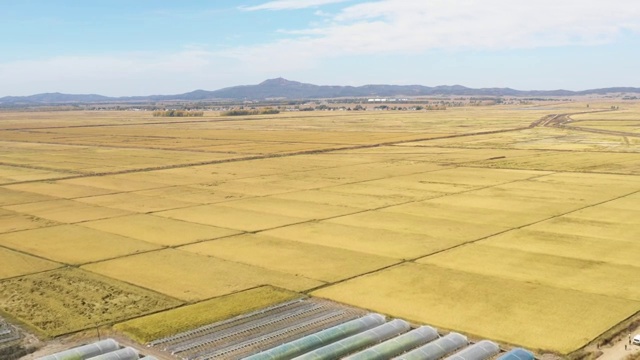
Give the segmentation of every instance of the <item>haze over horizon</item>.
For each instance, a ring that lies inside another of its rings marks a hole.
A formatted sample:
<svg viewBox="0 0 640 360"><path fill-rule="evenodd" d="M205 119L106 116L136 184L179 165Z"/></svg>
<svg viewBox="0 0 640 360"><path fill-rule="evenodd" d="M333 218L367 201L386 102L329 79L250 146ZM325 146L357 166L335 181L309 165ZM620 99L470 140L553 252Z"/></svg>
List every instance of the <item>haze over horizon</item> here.
<svg viewBox="0 0 640 360"><path fill-rule="evenodd" d="M640 87L640 8L634 0L586 1L560 0L553 1L495 0L476 1L356 0L202 1L148 1L98 0L87 3L69 0L0 2L3 19L0 29L5 35L0 60L0 96L19 96L50 92L128 96L183 93L199 89L214 90L230 86L259 83L266 79L280 77L317 85L416 84L430 86L458 84L469 87L508 87L523 90L579 90L621 86Z"/></svg>

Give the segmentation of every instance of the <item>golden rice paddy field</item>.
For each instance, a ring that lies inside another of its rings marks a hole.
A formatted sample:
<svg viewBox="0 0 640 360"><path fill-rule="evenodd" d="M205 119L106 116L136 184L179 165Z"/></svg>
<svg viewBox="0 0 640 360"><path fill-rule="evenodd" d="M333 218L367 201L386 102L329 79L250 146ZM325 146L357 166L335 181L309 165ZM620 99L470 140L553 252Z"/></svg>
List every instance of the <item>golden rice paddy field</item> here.
<svg viewBox="0 0 640 360"><path fill-rule="evenodd" d="M0 313L45 336L57 336L108 324L137 340L145 342L300 296L319 296L409 320L534 349L565 354L577 350L622 321L640 312L639 262L640 244L640 104L621 102L617 111L584 112L611 109L611 104L569 102L522 106L465 107L431 112L312 112L243 117L222 117L212 112L201 118L154 118L146 112L0 112ZM529 125L548 114L570 114L571 121L560 127Z"/></svg>

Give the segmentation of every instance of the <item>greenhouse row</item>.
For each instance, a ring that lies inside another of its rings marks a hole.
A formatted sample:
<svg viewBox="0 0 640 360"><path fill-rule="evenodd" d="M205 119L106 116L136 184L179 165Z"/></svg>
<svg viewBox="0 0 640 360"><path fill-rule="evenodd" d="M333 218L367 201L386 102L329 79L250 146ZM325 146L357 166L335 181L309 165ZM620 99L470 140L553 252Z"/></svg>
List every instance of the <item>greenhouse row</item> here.
<svg viewBox="0 0 640 360"><path fill-rule="evenodd" d="M37 360L67 360L71 359L76 360L158 360L154 357L150 356L141 357L138 351L130 347L121 347L119 343L112 339L107 339L96 342L46 356L38 358Z"/></svg>
<svg viewBox="0 0 640 360"><path fill-rule="evenodd" d="M463 335L453 332L442 336L432 327L424 326L413 329L406 321L397 319L386 322L384 316L377 314L370 314L363 317L275 347L245 358L247 360L331 360L335 359L354 360L385 360L389 359L402 360L487 360L491 359L508 360L534 360L534 354L524 349L514 349L497 357L501 351L499 345L489 340L483 340L473 344Z"/></svg>
<svg viewBox="0 0 640 360"><path fill-rule="evenodd" d="M416 327L402 319L388 319L383 315L364 311L321 299L302 298L273 306L155 340L147 344L149 351L163 359L190 360L207 360L214 359L237 360L243 359L250 360L421 360L534 360L534 355L526 350L517 348L505 353L495 342L484 340L472 342L465 336L456 332L442 333L430 326ZM44 357L37 360L155 360L151 357L144 357L134 348L122 346L111 338Z"/></svg>

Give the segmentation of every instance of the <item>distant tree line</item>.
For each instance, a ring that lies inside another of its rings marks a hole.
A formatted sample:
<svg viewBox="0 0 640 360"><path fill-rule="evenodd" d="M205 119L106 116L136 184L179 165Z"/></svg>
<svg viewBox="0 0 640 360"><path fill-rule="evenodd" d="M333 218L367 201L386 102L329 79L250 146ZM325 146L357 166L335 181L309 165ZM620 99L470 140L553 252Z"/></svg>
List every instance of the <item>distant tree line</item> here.
<svg viewBox="0 0 640 360"><path fill-rule="evenodd" d="M236 116L255 115L278 114L280 111L277 109L269 108L265 108L267 109L237 109L224 112L221 113L222 116Z"/></svg>
<svg viewBox="0 0 640 360"><path fill-rule="evenodd" d="M153 112L153 116L156 117L201 117L205 114L204 113L203 111L197 111L177 110L159 110Z"/></svg>

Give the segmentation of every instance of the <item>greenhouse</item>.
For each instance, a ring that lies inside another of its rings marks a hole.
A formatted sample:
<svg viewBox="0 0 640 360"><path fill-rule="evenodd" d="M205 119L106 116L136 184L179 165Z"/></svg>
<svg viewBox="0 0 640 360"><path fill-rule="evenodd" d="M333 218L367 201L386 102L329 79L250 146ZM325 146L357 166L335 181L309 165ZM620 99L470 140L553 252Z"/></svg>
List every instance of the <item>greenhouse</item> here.
<svg viewBox="0 0 640 360"><path fill-rule="evenodd" d="M347 357L343 360L385 360L421 345L425 344L439 337L438 333L434 328L427 326L423 326L409 332L381 343L370 348Z"/></svg>
<svg viewBox="0 0 640 360"><path fill-rule="evenodd" d="M495 343L488 340L483 340L479 342L468 347L453 355L446 358L445 360L484 360L488 359L492 357L500 352L499 346Z"/></svg>
<svg viewBox="0 0 640 360"><path fill-rule="evenodd" d="M497 360L533 360L535 359L534 355L530 352L524 349L520 348L515 348L499 357Z"/></svg>
<svg viewBox="0 0 640 360"><path fill-rule="evenodd" d="M374 328L325 346L295 358L297 360L323 360L336 359L358 350L386 340L410 330L410 326L407 321L396 319Z"/></svg>
<svg viewBox="0 0 640 360"><path fill-rule="evenodd" d="M398 357L395 359L410 360L437 360L467 345L468 341L466 337L458 333L452 332L445 336Z"/></svg>
<svg viewBox="0 0 640 360"><path fill-rule="evenodd" d="M385 317L379 314L370 314L361 318L353 320L296 340L246 358L247 360L268 359L289 359L309 352L348 337L376 327L385 323Z"/></svg>
<svg viewBox="0 0 640 360"><path fill-rule="evenodd" d="M122 349L100 355L87 359L90 360L138 360L139 356L138 351L130 347L127 347Z"/></svg>
<svg viewBox="0 0 640 360"><path fill-rule="evenodd" d="M119 350L119 344L113 338L100 341L68 350L54 354L39 358L38 360L62 360L71 358L74 359L84 360L104 354L114 351Z"/></svg>

